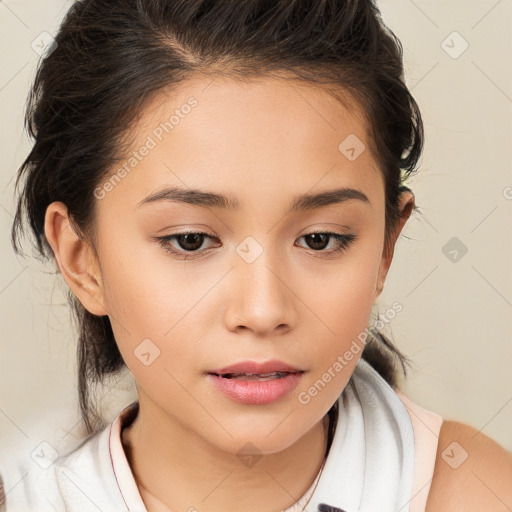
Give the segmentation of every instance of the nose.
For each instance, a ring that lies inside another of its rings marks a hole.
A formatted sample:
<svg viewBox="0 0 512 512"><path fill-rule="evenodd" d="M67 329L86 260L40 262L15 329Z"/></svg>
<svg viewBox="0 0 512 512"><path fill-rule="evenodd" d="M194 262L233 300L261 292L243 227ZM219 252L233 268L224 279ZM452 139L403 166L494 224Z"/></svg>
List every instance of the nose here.
<svg viewBox="0 0 512 512"><path fill-rule="evenodd" d="M230 273L231 284L229 300L225 315L225 322L228 329L234 332L244 330L252 331L254 335L262 337L269 337L276 334L282 334L294 328L297 319L296 302L291 281L290 273L285 270L282 260L280 265L277 257L270 257L270 251L265 250L251 263L236 255L234 267Z"/></svg>

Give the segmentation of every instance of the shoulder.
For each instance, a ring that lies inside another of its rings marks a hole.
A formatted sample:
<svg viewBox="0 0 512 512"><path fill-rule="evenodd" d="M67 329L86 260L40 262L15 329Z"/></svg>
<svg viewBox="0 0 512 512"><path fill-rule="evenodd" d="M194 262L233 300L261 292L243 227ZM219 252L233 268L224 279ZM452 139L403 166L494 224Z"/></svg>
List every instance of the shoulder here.
<svg viewBox="0 0 512 512"><path fill-rule="evenodd" d="M512 508L512 454L492 439L469 425L454 421L444 420L440 431L433 477L425 512L479 512L483 510L491 510L495 512L510 512Z"/></svg>

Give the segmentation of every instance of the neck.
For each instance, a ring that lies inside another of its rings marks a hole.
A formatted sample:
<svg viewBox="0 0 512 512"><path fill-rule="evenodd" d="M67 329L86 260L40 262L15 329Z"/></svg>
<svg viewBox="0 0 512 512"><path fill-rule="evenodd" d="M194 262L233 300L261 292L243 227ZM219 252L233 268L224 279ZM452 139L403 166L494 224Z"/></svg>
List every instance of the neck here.
<svg viewBox="0 0 512 512"><path fill-rule="evenodd" d="M292 445L280 452L264 455L255 463L241 464L238 455L220 450L173 421L169 421L169 429L154 429L162 423L146 417L142 408L133 422L122 430L121 440L140 493L148 511L188 511L215 512L219 510L226 512L255 512L284 510L297 501L312 484L322 465L327 447L328 420L327 416Z"/></svg>

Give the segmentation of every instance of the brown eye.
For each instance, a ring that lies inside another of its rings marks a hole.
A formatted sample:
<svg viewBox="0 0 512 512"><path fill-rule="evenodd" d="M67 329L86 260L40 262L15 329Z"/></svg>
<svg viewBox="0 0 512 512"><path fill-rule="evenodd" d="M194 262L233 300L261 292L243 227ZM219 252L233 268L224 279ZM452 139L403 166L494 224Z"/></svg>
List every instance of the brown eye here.
<svg viewBox="0 0 512 512"><path fill-rule="evenodd" d="M306 242L308 248L312 249L316 252L322 251L327 254L337 252L341 252L347 249L349 245L355 242L356 236L352 234L343 235L338 233L324 232L315 232L302 236ZM335 246L330 250L324 251L329 244L332 238L335 242Z"/></svg>
<svg viewBox="0 0 512 512"><path fill-rule="evenodd" d="M202 253L206 252L206 249L201 249L205 240L208 239L214 240L215 238L205 233L199 232L191 232L187 233L175 234L156 238L159 244L167 251L175 255L183 257L200 255Z"/></svg>
<svg viewBox="0 0 512 512"><path fill-rule="evenodd" d="M185 234L176 236L176 240L179 246L183 249L187 251L193 251L197 250L202 246L204 239L204 235L200 233L189 233Z"/></svg>
<svg viewBox="0 0 512 512"><path fill-rule="evenodd" d="M324 233L313 233L305 236L304 237L311 249L320 250L325 249L328 243L330 236Z"/></svg>

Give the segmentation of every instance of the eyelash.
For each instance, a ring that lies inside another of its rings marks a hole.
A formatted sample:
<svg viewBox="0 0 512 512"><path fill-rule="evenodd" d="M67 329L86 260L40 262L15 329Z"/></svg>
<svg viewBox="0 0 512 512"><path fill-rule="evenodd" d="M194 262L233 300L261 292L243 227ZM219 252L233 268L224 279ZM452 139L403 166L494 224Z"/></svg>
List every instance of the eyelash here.
<svg viewBox="0 0 512 512"><path fill-rule="evenodd" d="M177 250L171 247L171 242L182 236L191 235L199 235L214 240L218 238L208 235L207 233L190 231L176 234L168 235L161 237L155 237L159 244L168 252L174 255L183 256L185 257L182 259L192 259L186 257L189 255L193 255L202 254L208 250L198 251L199 250L191 251ZM315 231L302 236L299 238L315 234L323 234L335 239L339 245L338 247L329 251L309 249L314 252L321 254L328 254L341 253L347 250L356 240L356 235L350 234L343 235L338 233L321 231Z"/></svg>

